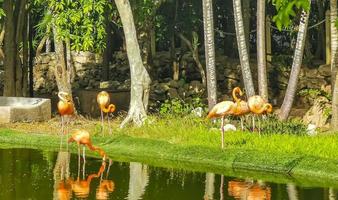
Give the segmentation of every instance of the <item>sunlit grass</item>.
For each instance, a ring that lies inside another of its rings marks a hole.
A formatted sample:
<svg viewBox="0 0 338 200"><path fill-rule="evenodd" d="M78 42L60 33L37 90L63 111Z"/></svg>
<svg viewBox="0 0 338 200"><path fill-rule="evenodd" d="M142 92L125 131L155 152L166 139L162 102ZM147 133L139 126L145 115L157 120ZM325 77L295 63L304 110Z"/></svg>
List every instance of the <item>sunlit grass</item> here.
<svg viewBox="0 0 338 200"><path fill-rule="evenodd" d="M150 116L143 127L128 126L123 129L119 129L120 119L115 119L111 126L113 134L109 135L108 123L104 123L103 133L101 133L101 122L97 120L79 120L72 123L69 129L83 128L91 132L94 145L102 147L111 158L118 159L143 162L161 166L171 166L206 171L217 171L223 173L237 174L231 170L253 170L295 175L313 179L323 177L327 179L338 180L338 134L320 134L316 136L310 136L303 134L264 133L260 135L256 132L243 131L225 132L225 148L221 150L221 136L219 128L220 122L214 123L208 120L190 117L166 117ZM0 130L0 143L7 144L6 147L20 145L30 148L50 148L58 151L59 144L60 122L55 119L47 123L28 124L20 123L3 126ZM71 151L76 152L76 145L72 145Z"/></svg>

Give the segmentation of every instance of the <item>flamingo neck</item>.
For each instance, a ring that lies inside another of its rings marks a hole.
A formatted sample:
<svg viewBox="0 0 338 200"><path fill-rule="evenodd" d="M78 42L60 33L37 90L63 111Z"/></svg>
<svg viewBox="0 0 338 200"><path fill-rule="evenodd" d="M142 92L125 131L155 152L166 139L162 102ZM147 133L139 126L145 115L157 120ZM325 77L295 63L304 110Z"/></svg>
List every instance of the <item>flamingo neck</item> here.
<svg viewBox="0 0 338 200"><path fill-rule="evenodd" d="M90 143L87 143L88 148L93 151L96 151L98 148L94 146L89 142Z"/></svg>
<svg viewBox="0 0 338 200"><path fill-rule="evenodd" d="M262 114L262 113L271 109L272 109L272 108L271 104L267 103L265 103L261 108L257 109L255 113L258 114Z"/></svg>
<svg viewBox="0 0 338 200"><path fill-rule="evenodd" d="M115 111L115 105L111 104L107 107L103 106L100 106L102 111L106 113L113 112Z"/></svg>
<svg viewBox="0 0 338 200"><path fill-rule="evenodd" d="M68 93L61 91L59 93L58 91L58 96L61 101L68 102L68 101L65 97L66 95L70 95Z"/></svg>
<svg viewBox="0 0 338 200"><path fill-rule="evenodd" d="M235 102L239 103L241 100L241 99L237 97L237 95L242 96L242 92L240 88L239 87L235 87L232 92L232 96L235 101Z"/></svg>

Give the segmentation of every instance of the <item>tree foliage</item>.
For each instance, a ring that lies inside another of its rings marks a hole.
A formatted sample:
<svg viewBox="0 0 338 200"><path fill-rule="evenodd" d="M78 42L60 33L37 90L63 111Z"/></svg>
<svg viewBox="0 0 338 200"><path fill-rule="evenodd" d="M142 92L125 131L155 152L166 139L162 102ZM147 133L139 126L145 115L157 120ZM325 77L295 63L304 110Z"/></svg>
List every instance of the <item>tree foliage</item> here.
<svg viewBox="0 0 338 200"><path fill-rule="evenodd" d="M105 47L105 36L106 36L104 19L104 12L107 7L111 10L112 4L107 0L50 0L46 1L40 0L36 0L35 4L48 8L44 15L45 16L40 23L46 27L50 26L49 22L55 25L55 26L58 37L62 40L71 39L71 49L77 51L87 51L102 52Z"/></svg>
<svg viewBox="0 0 338 200"><path fill-rule="evenodd" d="M305 10L307 13L310 9L310 4L308 0L272 0L272 4L274 5L277 12L277 14L273 17L273 21L277 24L276 25L280 31L283 27L288 28L292 21L292 18L295 17L298 10L301 9Z"/></svg>

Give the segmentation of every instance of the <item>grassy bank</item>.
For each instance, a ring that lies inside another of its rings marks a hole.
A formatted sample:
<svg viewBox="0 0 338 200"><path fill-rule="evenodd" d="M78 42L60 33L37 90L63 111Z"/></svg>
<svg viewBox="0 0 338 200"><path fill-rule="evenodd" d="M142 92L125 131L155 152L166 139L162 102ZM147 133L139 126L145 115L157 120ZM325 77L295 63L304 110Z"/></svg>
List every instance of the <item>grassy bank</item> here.
<svg viewBox="0 0 338 200"><path fill-rule="evenodd" d="M260 136L256 133L244 132L227 132L225 139L226 149L220 150L220 135L217 126L205 121L191 118L181 119L164 119L150 118L147 124L141 128L130 127L122 130L117 128L118 123L113 124L113 134L104 136L99 133L98 122L92 121L76 122L71 128L81 127L90 130L93 135L93 143L103 148L111 158L121 161L136 161L143 162L157 166L178 168L201 171L207 171L224 174L230 176L249 177L277 182L298 182L304 185L312 186L313 185L338 186L338 135L322 135L314 137L277 134ZM0 143L7 146L11 146L59 150L59 138L55 133L58 128L58 123L48 123L44 125L40 123L35 129L27 129L33 125L17 124L0 129ZM74 144L70 150L76 152Z"/></svg>

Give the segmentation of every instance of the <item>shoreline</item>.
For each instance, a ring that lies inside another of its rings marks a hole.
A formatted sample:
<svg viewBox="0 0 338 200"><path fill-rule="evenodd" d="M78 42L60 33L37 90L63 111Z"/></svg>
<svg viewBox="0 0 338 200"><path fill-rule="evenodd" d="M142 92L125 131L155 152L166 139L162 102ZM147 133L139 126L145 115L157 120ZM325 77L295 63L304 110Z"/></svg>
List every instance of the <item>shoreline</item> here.
<svg viewBox="0 0 338 200"><path fill-rule="evenodd" d="M95 145L100 147L107 153L108 157L114 160L124 162L140 162L157 167L203 172L209 172L241 178L249 177L253 179L258 179L270 182L283 183L293 182L299 185L310 187L320 186L333 187L338 187L338 160L315 157L286 154L276 154L272 155L267 152L263 152L255 150L229 149L225 148L224 150L196 145L187 145L173 144L164 141L153 139L133 137L125 135L114 135L112 136L94 136L92 140ZM26 148L41 149L53 151L59 151L59 143L60 139L57 135L24 133L7 129L0 129L0 148ZM77 152L77 145L71 144L69 150L73 153ZM94 157L99 157L99 154L87 151L87 155Z"/></svg>

